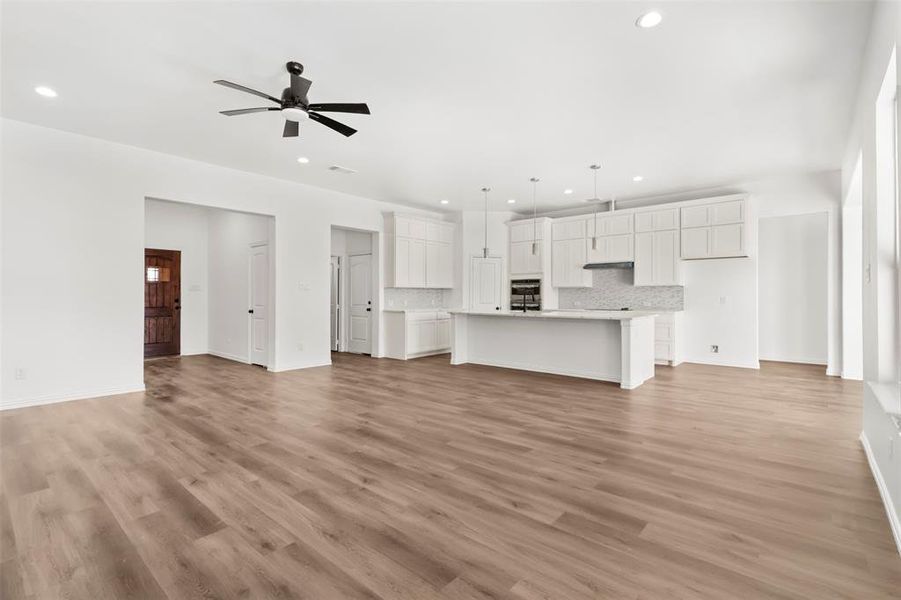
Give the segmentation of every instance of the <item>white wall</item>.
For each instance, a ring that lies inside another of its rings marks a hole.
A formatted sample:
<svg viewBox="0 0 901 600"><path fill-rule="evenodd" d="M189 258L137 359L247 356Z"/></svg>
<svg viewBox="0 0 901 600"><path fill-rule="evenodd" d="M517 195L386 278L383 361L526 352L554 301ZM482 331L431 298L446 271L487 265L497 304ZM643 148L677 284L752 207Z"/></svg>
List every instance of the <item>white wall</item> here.
<svg viewBox="0 0 901 600"><path fill-rule="evenodd" d="M243 362L250 362L248 309L250 305L250 244L268 243L270 247L270 264L273 250L269 237L271 217L224 210L208 210L209 244L209 327L208 350L211 354ZM280 308L270 306L276 313Z"/></svg>
<svg viewBox="0 0 901 600"><path fill-rule="evenodd" d="M180 335L182 355L202 354L208 351L208 208L149 199L145 203L145 233L144 244L146 248L176 250L181 251L181 331Z"/></svg>
<svg viewBox="0 0 901 600"><path fill-rule="evenodd" d="M827 358L827 213L812 213L803 215L761 218L759 222L759 253L758 264L759 286L759 342L761 359L826 365Z"/></svg>
<svg viewBox="0 0 901 600"><path fill-rule="evenodd" d="M863 354L864 378L868 384L864 389L862 438L876 481L879 485L894 532L896 542L901 552L901 432L896 421L871 391L870 383L877 382L887 375L880 371L878 352L882 333L880 319L893 316L879 314L880 306L878 295L879 269L872 268L868 278L866 266L878 265L876 236L880 217L876 206L878 187L876 163L877 136L875 107L880 89L893 52L901 43L901 3L886 1L875 2L869 38L861 71L860 85L842 168L842 185L845 196L851 188L858 159L862 155L863 225L864 268L863 287ZM896 61L894 76L899 78L898 65Z"/></svg>
<svg viewBox="0 0 901 600"><path fill-rule="evenodd" d="M684 360L691 362L758 369L757 264L756 258L746 258L683 261L684 301L683 323L684 337ZM719 352L715 353L710 349L711 345L717 345Z"/></svg>
<svg viewBox="0 0 901 600"><path fill-rule="evenodd" d="M862 187L862 158L857 158L849 187L844 197L842 209L842 259L841 263L842 297L842 377L850 379L863 379L863 241L862 230L863 226Z"/></svg>
<svg viewBox="0 0 901 600"><path fill-rule="evenodd" d="M0 189L2 200L2 290L0 300L3 333L0 395L4 407L143 389L143 352L141 335L143 318L142 277L144 238L144 202L147 197L274 216L276 310L273 370L282 370L329 364L329 265L331 225L382 232L384 211L416 212L404 207L235 170L6 119L0 120L0 155L4 171ZM14 379L15 369L25 369L25 379ZM374 248L381 278L380 248ZM381 294L373 311L379 314Z"/></svg>

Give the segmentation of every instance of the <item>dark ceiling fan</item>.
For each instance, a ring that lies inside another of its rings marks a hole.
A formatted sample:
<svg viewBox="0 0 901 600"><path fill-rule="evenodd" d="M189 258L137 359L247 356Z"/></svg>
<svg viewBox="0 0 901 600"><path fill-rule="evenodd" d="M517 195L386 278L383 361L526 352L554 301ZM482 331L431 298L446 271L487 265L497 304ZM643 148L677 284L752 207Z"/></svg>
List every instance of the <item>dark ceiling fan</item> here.
<svg viewBox="0 0 901 600"><path fill-rule="evenodd" d="M304 67L300 63L292 61L285 64L290 77L290 87L284 89L279 99L262 92L224 80L216 80L214 83L261 97L276 103L279 107L262 107L220 111L222 115L231 116L261 112L280 111L286 120L282 137L297 137L299 133L299 122L308 118L328 127L346 136L352 136L357 130L319 113L323 112L334 112L370 114L368 106L364 103L309 103L307 93L312 84L310 80L301 77Z"/></svg>

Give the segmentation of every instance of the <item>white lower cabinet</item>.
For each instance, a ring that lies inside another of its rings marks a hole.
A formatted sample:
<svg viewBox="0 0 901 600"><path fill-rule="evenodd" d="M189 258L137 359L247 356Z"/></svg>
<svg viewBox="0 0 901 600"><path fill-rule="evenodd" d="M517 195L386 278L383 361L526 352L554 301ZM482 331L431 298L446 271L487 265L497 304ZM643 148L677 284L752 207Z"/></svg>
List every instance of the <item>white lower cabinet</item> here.
<svg viewBox="0 0 901 600"><path fill-rule="evenodd" d="M682 332L682 312L665 312L657 315L655 323L655 363L663 365L676 366L682 362L682 355L681 346L683 341Z"/></svg>
<svg viewBox="0 0 901 600"><path fill-rule="evenodd" d="M398 312L390 311L385 311L385 348L387 357L403 360L433 354L445 353L450 351L450 315L443 311L411 311Z"/></svg>

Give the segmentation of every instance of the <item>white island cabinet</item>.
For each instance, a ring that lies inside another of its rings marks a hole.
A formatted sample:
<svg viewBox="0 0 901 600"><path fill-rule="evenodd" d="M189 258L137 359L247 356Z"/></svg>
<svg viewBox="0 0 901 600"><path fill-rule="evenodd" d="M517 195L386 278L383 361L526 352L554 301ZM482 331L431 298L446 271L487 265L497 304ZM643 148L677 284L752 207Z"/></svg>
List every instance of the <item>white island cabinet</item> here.
<svg viewBox="0 0 901 600"><path fill-rule="evenodd" d="M634 311L555 311L521 313L507 311L493 312L452 311L451 364L471 363L616 382L624 389L634 389L654 376L655 350L655 313Z"/></svg>
<svg viewBox="0 0 901 600"><path fill-rule="evenodd" d="M445 310L421 309L385 309L385 351L387 357L403 360L429 355L447 353L450 349L451 325L450 316Z"/></svg>

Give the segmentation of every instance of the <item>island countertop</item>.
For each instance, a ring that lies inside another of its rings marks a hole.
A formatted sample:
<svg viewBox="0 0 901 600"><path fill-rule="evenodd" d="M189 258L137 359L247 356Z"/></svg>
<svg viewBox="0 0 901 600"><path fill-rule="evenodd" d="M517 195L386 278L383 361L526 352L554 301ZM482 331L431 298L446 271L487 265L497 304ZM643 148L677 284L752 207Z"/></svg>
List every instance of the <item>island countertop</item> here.
<svg viewBox="0 0 901 600"><path fill-rule="evenodd" d="M479 316L521 318L542 319L573 319L596 320L616 320L621 321L639 318L657 316L659 312L645 311L617 311L556 309L544 311L487 311L453 310L446 311L453 314Z"/></svg>

